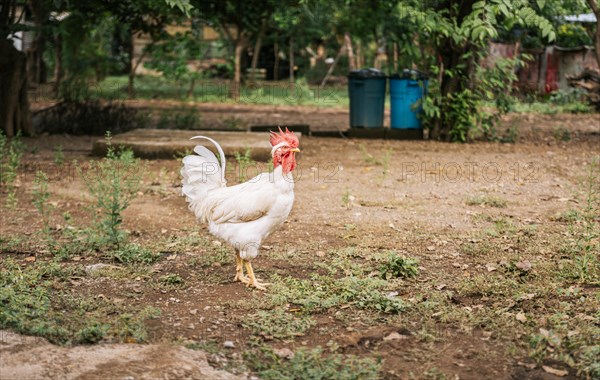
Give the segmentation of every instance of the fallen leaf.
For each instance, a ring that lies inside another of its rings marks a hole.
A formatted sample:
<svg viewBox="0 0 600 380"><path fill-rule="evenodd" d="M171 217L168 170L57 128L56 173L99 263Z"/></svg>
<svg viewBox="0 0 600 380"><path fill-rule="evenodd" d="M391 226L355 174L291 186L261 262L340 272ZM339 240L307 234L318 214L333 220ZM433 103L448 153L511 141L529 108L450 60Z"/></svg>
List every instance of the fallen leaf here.
<svg viewBox="0 0 600 380"><path fill-rule="evenodd" d="M523 271L528 271L532 268L532 264L527 260L523 260L525 261L520 261L515 264L515 267Z"/></svg>
<svg viewBox="0 0 600 380"><path fill-rule="evenodd" d="M527 321L527 317L526 316L523 312L520 312L516 314L515 319L520 322L525 323Z"/></svg>
<svg viewBox="0 0 600 380"><path fill-rule="evenodd" d="M520 362L520 360L517 364L521 366L525 367L531 370L532 369L536 368L536 364L534 363L528 363Z"/></svg>
<svg viewBox="0 0 600 380"><path fill-rule="evenodd" d="M441 290L445 288L446 287L448 286L445 284L440 284L435 287L437 290Z"/></svg>
<svg viewBox="0 0 600 380"><path fill-rule="evenodd" d="M568 372L569 371L556 369L548 366L543 365L542 368L545 372L555 375L555 376L564 377L568 375Z"/></svg>
<svg viewBox="0 0 600 380"><path fill-rule="evenodd" d="M490 264L486 264L486 268L488 272L491 272L496 270L497 268L495 264L488 263Z"/></svg>
<svg viewBox="0 0 600 380"><path fill-rule="evenodd" d="M27 257L23 260L26 262L34 262L36 261L36 257L34 256L31 256Z"/></svg>
<svg viewBox="0 0 600 380"><path fill-rule="evenodd" d="M285 359L289 359L287 360L293 359L295 355L293 351L288 348L281 348L279 349L274 349L273 352L279 357Z"/></svg>
<svg viewBox="0 0 600 380"><path fill-rule="evenodd" d="M387 336L383 338L384 341L401 340L408 339L408 336L406 335L400 334L396 332L392 332Z"/></svg>
<svg viewBox="0 0 600 380"><path fill-rule="evenodd" d="M427 250L429 251L433 251L435 250L435 246L427 246Z"/></svg>
<svg viewBox="0 0 600 380"><path fill-rule="evenodd" d="M518 297L517 300L518 301L529 300L533 299L536 295L535 293L528 293L530 294L525 294Z"/></svg>

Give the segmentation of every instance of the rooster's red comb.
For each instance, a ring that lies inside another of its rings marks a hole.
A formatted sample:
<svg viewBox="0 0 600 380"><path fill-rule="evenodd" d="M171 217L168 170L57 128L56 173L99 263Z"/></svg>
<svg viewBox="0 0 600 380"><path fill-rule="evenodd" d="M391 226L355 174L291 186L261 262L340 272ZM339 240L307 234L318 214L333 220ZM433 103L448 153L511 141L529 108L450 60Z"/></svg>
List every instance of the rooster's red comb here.
<svg viewBox="0 0 600 380"><path fill-rule="evenodd" d="M285 132L279 126L279 133L271 131L270 140L270 145L274 146L283 142L287 143L291 148L296 148L299 146L299 142L298 138L294 133L289 131L287 126Z"/></svg>

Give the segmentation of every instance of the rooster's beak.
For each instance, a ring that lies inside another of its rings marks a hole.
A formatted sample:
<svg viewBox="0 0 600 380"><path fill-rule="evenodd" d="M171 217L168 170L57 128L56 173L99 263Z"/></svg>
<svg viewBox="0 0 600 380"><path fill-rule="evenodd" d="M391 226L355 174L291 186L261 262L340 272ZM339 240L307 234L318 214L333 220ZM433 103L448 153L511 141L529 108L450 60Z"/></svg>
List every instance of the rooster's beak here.
<svg viewBox="0 0 600 380"><path fill-rule="evenodd" d="M298 148L294 148L289 151L291 152L300 152L300 149Z"/></svg>

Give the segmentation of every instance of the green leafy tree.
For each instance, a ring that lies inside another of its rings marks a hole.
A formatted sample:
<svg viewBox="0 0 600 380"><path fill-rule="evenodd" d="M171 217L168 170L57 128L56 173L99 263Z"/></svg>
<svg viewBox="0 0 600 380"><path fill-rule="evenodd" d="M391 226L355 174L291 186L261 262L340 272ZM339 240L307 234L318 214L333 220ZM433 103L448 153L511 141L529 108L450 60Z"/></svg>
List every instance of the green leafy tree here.
<svg viewBox="0 0 600 380"><path fill-rule="evenodd" d="M261 32L262 26L272 15L277 2L273 0L264 1L250 0L221 1L217 0L197 0L192 3L197 11L197 16L215 27L221 35L229 44L233 51L234 77L230 92L231 97L237 99L240 93L240 88L242 80L242 59L244 50L248 47L251 40Z"/></svg>
<svg viewBox="0 0 600 380"><path fill-rule="evenodd" d="M416 27L419 32L415 37L415 43L425 47L422 52L414 52L426 64L421 66L425 69L430 69L435 76L430 84L434 87L430 93L435 95L426 106L427 120L431 138L449 141L466 141L469 131L475 127L480 104L483 99L480 92L474 90L473 79L482 59L487 52L489 41L499 37L500 30L510 30L518 26L536 28L547 41L555 40L554 26L545 18L541 16L524 0L493 0L467 1L459 3L448 1L435 1L428 3L422 3L411 0L399 3L397 10L402 23Z"/></svg>
<svg viewBox="0 0 600 380"><path fill-rule="evenodd" d="M150 60L145 65L145 67L156 70L162 73L165 78L176 81L180 83L188 82L189 85L187 93L187 97L192 97L196 81L202 77L202 73L197 70L191 69L188 63L191 60L201 58L202 54L201 50L202 48L201 40L197 28L192 28L190 31L167 36L159 43L149 48Z"/></svg>

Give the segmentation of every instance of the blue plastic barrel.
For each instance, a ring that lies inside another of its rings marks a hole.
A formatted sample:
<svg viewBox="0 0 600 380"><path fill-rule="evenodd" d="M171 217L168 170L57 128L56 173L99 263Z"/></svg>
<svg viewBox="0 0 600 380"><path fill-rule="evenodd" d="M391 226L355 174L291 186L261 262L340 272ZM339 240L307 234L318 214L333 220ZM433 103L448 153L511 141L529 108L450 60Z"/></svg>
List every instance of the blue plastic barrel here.
<svg viewBox="0 0 600 380"><path fill-rule="evenodd" d="M422 112L422 107L421 102L426 93L428 81L425 74L415 70L404 70L403 72L390 76L391 116L390 128L401 129L422 129L420 115Z"/></svg>
<svg viewBox="0 0 600 380"><path fill-rule="evenodd" d="M369 68L351 71L348 76L348 86L350 105L350 128L379 128L383 127L384 121L384 115L385 97L387 77L384 73L376 69Z"/></svg>

